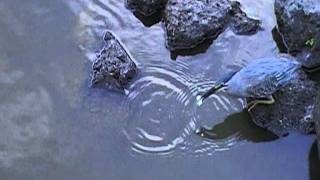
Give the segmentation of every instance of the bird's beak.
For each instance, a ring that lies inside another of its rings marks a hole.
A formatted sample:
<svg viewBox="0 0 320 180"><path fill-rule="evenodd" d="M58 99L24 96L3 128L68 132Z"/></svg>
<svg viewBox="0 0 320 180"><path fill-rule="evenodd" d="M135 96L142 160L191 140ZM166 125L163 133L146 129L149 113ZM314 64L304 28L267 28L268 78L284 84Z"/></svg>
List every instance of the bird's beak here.
<svg viewBox="0 0 320 180"><path fill-rule="evenodd" d="M223 88L226 87L224 84L219 84L221 85L217 85L213 87L204 94L197 97L197 104L200 106L206 98L210 97L210 96Z"/></svg>

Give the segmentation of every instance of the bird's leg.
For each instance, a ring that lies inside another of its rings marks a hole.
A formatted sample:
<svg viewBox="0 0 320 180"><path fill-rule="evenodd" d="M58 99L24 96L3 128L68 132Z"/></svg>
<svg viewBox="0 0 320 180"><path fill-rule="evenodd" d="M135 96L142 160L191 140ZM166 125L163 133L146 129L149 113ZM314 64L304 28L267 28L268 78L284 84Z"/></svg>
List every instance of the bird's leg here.
<svg viewBox="0 0 320 180"><path fill-rule="evenodd" d="M254 100L249 103L248 102L246 109L247 107L248 111L251 111L256 105L261 104L265 104L269 105L274 103L275 101L273 97L273 96L268 97L270 98L264 99L258 99Z"/></svg>

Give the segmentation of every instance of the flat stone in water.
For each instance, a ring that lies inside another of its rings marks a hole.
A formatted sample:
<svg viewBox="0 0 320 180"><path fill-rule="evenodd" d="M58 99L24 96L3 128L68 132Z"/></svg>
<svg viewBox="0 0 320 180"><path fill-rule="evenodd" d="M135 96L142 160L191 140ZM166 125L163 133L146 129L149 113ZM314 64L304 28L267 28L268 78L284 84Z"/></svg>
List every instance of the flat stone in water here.
<svg viewBox="0 0 320 180"><path fill-rule="evenodd" d="M120 42L113 33L108 31L104 37L105 45L97 56L97 57L93 64L92 69L93 73L92 74L92 85L100 84L102 83L111 85L124 90L125 87L136 74L137 72L137 68L135 64L126 50Z"/></svg>
<svg viewBox="0 0 320 180"><path fill-rule="evenodd" d="M251 116L253 121L259 126L267 129L275 134L279 136L284 136L288 134L292 130L305 134L313 133L315 129L314 124L314 117L316 98L317 94L319 90L319 86L314 82L308 79L307 75L304 72L300 71L297 77L274 94L275 103L271 105L258 105L249 112ZM246 100L249 102L253 100L251 97Z"/></svg>

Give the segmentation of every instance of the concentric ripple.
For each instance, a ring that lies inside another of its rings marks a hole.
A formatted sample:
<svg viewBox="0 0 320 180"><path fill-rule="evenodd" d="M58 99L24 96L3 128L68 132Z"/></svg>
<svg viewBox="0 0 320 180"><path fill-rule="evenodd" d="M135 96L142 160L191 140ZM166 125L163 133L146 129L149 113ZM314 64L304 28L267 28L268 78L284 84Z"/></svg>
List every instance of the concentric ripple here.
<svg viewBox="0 0 320 180"><path fill-rule="evenodd" d="M196 103L196 96L204 92L214 85L214 81L204 80L204 77L198 76L191 71L186 64L182 63L170 62L160 64L156 62L151 62L143 67L142 75L129 87L128 102L130 112L123 131L126 136L131 143L133 152L148 154L169 154L178 151L193 155L206 154L211 154L216 151L226 150L233 146L237 140L237 135L220 141L213 141L205 140L195 135L195 131L199 126L216 124L219 119L211 119L219 117L217 114L224 114L239 110L235 107L242 107L242 102L237 99L234 101L229 100L223 95L214 95L199 108Z"/></svg>
<svg viewBox="0 0 320 180"><path fill-rule="evenodd" d="M119 109L129 109L129 112L122 112L129 116L124 121L124 125L117 124L127 138L133 152L140 154L155 154L166 155L176 153L195 156L210 155L217 151L227 150L237 142L240 135L236 134L221 140L208 140L198 136L194 133L197 128L204 126L209 128L223 121L227 115L240 110L244 103L242 99L236 99L221 93L211 96L199 107L196 102L197 95L206 91L216 83L212 80L216 80L233 66L242 67L254 58L272 54L275 46L272 37L269 33L274 26L274 19L270 18L270 22L264 22L265 31L261 31L255 36L235 36L230 30L223 33L205 53L190 57L181 57L175 62L171 61L170 54L165 47L164 31L160 23L147 28L129 11L125 7L122 0L79 0L77 1L68 1L69 6L79 18L77 26L74 33L78 41L80 47L86 54L91 61L95 58L95 54L100 48L103 43L102 38L103 32L107 29L114 31L135 59L139 68L139 75L127 91L128 99ZM268 1L254 2L258 9L252 9L249 2L242 0L243 7L251 10L250 15L261 17L267 16L274 13L264 13L265 9L273 9L273 3ZM96 99L99 103L103 98L105 103L110 103L108 98L97 97ZM107 114L100 114L99 118Z"/></svg>

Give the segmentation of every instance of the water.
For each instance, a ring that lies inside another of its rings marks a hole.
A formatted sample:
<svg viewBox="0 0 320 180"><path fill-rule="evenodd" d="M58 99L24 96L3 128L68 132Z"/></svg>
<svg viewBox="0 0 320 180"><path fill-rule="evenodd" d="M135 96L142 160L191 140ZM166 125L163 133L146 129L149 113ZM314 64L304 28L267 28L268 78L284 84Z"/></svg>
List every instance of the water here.
<svg viewBox="0 0 320 180"><path fill-rule="evenodd" d="M248 123L248 116L242 113L234 115L218 128L223 135L219 138L207 139L195 134L195 130L200 127L210 128L222 122L228 115L240 111L244 104L244 100L230 97L223 93L212 97L199 107L196 104L196 95L207 90L228 71L241 67L254 59L278 53L270 32L275 24L272 1L264 1L242 0L244 8L250 15L262 19L264 30L253 36L236 36L230 30L223 33L205 52L192 56L178 56L175 61L165 47L164 34L161 24L146 27L124 7L123 2L118 0L39 1L3 0L0 4L0 95L1 99L0 108L0 179L8 180L61 179L192 179L268 179L308 179L308 155L313 138L294 134L282 139L273 141L263 138L255 138L265 133ZM102 34L105 29L110 29L118 35L138 64L140 71L138 76L128 89L127 96L107 89L91 89L89 80L91 62L102 44Z"/></svg>

